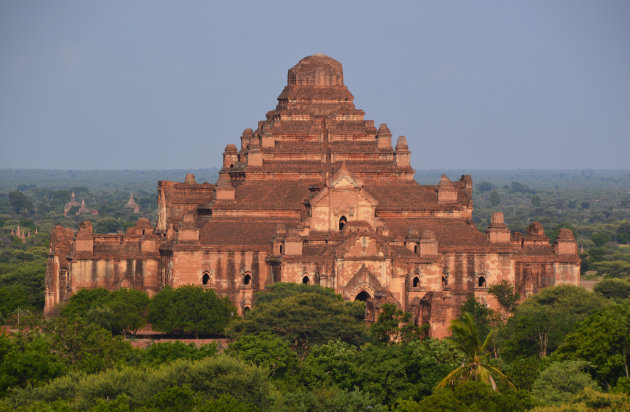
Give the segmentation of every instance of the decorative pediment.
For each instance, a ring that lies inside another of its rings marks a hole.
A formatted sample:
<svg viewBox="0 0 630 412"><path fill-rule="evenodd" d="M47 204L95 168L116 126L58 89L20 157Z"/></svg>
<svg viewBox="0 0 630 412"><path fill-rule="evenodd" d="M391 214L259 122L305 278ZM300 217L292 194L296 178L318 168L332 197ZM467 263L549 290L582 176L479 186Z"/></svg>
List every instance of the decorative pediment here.
<svg viewBox="0 0 630 412"><path fill-rule="evenodd" d="M344 287L344 295L350 297L354 297L363 290L368 292L374 298L375 293L382 290L382 286L374 274L372 274L366 266L362 265L361 267Z"/></svg>
<svg viewBox="0 0 630 412"><path fill-rule="evenodd" d="M350 187L359 188L363 186L363 182L352 174L352 173L347 167L346 163L344 161L338 170L337 169L327 183L327 186L331 188L339 188Z"/></svg>
<svg viewBox="0 0 630 412"><path fill-rule="evenodd" d="M352 232L336 249L335 254L337 258L370 257L384 258L391 257L391 248L385 243L380 241L371 231L369 225L358 222L354 224L350 224L344 229Z"/></svg>

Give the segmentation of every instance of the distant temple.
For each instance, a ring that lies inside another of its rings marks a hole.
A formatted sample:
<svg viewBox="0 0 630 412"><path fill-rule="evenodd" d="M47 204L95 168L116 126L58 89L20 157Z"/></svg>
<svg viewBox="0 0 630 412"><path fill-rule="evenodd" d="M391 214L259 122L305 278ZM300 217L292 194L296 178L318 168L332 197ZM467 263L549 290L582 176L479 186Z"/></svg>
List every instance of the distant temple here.
<svg viewBox="0 0 630 412"><path fill-rule="evenodd" d="M77 207L81 206L80 205L77 201L74 192L72 192L71 198L69 202L65 204L64 209L64 216L67 216L70 209L76 206Z"/></svg>
<svg viewBox="0 0 630 412"><path fill-rule="evenodd" d="M495 308L499 305L487 291L491 285L507 279L524 296L556 284L579 284L580 261L572 231L563 228L552 245L539 222L531 224L525 234L510 232L500 212L496 212L484 234L472 223L472 179L467 174L452 182L445 174L436 185L419 185L414 179L407 138L400 136L392 146L392 134L385 123L376 128L353 103L354 98L345 85L341 63L320 54L304 58L288 71L287 85L278 98L278 104L255 129L244 129L239 146L228 144L223 155L223 165L216 184L197 183L193 174L187 175L184 182L162 181L158 182L158 219L155 228L144 218L124 233L114 235L94 234L90 222L82 222L78 231L57 226L52 233L46 279L46 312L82 288L137 288L154 294L166 286L199 285L231 298L241 314L253 307L255 292L277 282L316 284L333 289L347 300L366 300L367 319L375 320L383 303L391 303L412 314L415 324L428 323L431 336L442 337L448 334L449 321L457 316L462 302L471 295Z"/></svg>
<svg viewBox="0 0 630 412"><path fill-rule="evenodd" d="M84 198L79 205L76 199L75 193L73 191L69 202L65 204L64 209L64 216L68 216L69 211L74 207L78 207L76 214L78 216L83 214L87 214L98 215L98 211L87 208Z"/></svg>
<svg viewBox="0 0 630 412"><path fill-rule="evenodd" d="M26 233L24 231L20 226L18 223L16 230L12 229L11 231L11 235L20 239L24 242L26 239L31 237L31 233L30 231ZM35 234L38 234L38 231L36 227L35 232Z"/></svg>
<svg viewBox="0 0 630 412"><path fill-rule="evenodd" d="M133 212L137 214L140 213L140 209L138 205L136 203L133 197L133 193L130 193L130 197L128 201L125 205L124 208L127 209L133 209Z"/></svg>

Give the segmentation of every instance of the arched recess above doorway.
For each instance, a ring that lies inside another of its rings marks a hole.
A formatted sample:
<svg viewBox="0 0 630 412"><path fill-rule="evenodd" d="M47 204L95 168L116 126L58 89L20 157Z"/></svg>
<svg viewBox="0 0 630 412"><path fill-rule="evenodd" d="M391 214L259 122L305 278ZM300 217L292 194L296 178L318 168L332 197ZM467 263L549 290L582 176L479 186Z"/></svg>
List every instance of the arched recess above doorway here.
<svg viewBox="0 0 630 412"><path fill-rule="evenodd" d="M364 301L364 302L373 297L367 292L368 291L363 290L357 294L354 299L355 300Z"/></svg>

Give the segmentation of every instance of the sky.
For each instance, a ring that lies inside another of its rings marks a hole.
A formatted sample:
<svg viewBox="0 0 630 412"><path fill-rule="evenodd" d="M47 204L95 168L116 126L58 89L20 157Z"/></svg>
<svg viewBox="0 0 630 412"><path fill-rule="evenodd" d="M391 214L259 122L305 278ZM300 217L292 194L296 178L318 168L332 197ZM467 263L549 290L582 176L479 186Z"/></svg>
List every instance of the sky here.
<svg viewBox="0 0 630 412"><path fill-rule="evenodd" d="M630 3L626 1L535 0L529 1L250 1L34 1L8 0L0 2L0 168L79 169L194 169L220 166L226 144L239 144L243 128L254 128L274 106L286 82L287 70L305 56L322 52L343 63L345 83L355 97L355 105L377 124L387 123L394 136L405 135L412 153L411 162L415 169L630 169Z"/></svg>

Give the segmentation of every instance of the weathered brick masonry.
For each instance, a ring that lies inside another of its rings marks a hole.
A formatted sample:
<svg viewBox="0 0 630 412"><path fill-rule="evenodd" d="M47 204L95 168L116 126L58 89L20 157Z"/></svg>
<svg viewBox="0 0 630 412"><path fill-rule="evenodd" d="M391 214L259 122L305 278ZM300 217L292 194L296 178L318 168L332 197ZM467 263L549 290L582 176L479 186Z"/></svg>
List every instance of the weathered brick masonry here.
<svg viewBox="0 0 630 412"><path fill-rule="evenodd" d="M331 288L348 300L367 299L370 318L377 316L379 305L388 302L413 313L416 323L429 322L432 336L443 337L462 302L472 294L496 308L496 303L487 292L489 285L507 279L522 293L534 293L545 286L579 283L579 260L575 239L569 229L562 229L553 246L538 223L530 225L526 234L511 233L504 223L502 213L493 214L491 224L483 234L472 223L472 180L468 174L453 182L443 175L438 185L420 186L414 179L407 140L401 135L392 146L392 136L386 124L378 127L353 105L353 96L344 84L341 63L321 54L305 58L288 71L288 83L278 98L278 104L255 129L244 129L240 147L230 144L225 150L217 184L197 183L193 175L187 175L184 182L159 181L158 186L159 217L155 228L144 218L124 234L108 235L93 234L91 224L84 222L78 232L57 226L52 234L46 281L46 308L47 312L81 288L138 288L154 294L164 286L201 285L231 298L240 312L252 308L254 292L276 282L312 283Z"/></svg>

